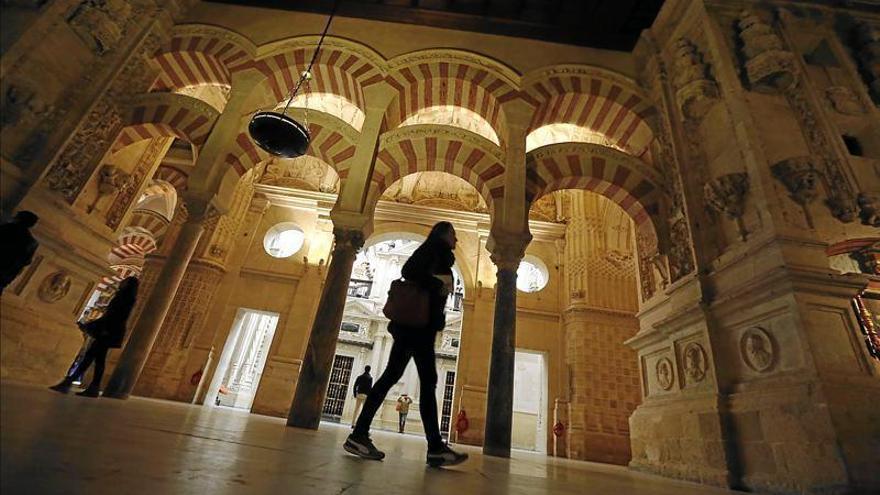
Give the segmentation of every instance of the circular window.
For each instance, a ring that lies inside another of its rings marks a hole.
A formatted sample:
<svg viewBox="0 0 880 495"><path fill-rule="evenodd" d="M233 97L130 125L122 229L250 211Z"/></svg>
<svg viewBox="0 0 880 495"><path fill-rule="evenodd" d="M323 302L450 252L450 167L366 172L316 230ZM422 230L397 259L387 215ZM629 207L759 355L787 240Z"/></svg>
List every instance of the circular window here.
<svg viewBox="0 0 880 495"><path fill-rule="evenodd" d="M264 238L263 244L266 252L271 256L278 258L286 258L291 256L297 252L302 248L304 241L304 231L294 223L286 222L277 224L268 230Z"/></svg>
<svg viewBox="0 0 880 495"><path fill-rule="evenodd" d="M547 284L549 278L547 268L541 260L528 254L521 262L517 270L517 288L521 291L528 293L532 293L542 290Z"/></svg>

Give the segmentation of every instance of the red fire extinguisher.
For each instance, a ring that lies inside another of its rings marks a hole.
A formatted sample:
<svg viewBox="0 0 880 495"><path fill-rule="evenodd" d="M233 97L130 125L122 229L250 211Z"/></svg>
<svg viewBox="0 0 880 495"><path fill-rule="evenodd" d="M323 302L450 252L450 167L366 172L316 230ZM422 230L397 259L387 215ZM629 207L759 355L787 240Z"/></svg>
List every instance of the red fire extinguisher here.
<svg viewBox="0 0 880 495"><path fill-rule="evenodd" d="M459 435L466 431L469 427L469 421L466 414L465 410L461 409L457 416L455 427L456 431Z"/></svg>
<svg viewBox="0 0 880 495"><path fill-rule="evenodd" d="M556 437L560 437L564 434L565 430L565 426L564 425L561 421L557 421L553 428L553 433Z"/></svg>

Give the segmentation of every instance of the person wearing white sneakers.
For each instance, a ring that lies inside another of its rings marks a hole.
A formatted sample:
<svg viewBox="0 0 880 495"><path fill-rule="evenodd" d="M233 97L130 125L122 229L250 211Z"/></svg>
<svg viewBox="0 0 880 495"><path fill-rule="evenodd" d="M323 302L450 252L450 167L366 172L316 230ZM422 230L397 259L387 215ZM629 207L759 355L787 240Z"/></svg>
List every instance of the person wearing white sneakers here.
<svg viewBox="0 0 880 495"><path fill-rule="evenodd" d="M343 446L347 452L370 460L382 460L386 455L376 448L369 436L371 422L391 388L402 376L410 359L415 361L420 383L420 394L419 409L428 445L426 463L433 467L450 466L462 463L469 458L467 454L454 451L444 442L440 433L435 392L438 379L434 346L437 333L445 327L445 306L447 297L452 289L452 267L455 260L453 252L457 242L456 233L450 222L439 222L432 229L427 239L413 254L402 268L402 275L407 282L414 282L419 288L427 293L427 324L423 326L411 326L401 325L392 318L388 328L394 339L387 366L368 395L353 431Z"/></svg>

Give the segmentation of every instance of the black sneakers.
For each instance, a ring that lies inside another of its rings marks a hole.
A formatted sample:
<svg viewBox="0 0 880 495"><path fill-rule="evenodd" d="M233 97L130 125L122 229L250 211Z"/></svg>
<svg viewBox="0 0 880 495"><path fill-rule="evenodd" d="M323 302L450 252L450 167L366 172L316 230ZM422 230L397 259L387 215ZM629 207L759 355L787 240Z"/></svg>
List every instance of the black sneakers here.
<svg viewBox="0 0 880 495"><path fill-rule="evenodd" d="M365 459L376 460L382 460L385 456L385 454L377 449L368 436L364 435L357 435L353 433L347 437L347 439L343 446L346 451Z"/></svg>
<svg viewBox="0 0 880 495"><path fill-rule="evenodd" d="M447 445L443 444L440 448L429 450L427 456L426 463L432 467L451 466L459 464L467 460L469 456L467 453L460 453L453 450Z"/></svg>

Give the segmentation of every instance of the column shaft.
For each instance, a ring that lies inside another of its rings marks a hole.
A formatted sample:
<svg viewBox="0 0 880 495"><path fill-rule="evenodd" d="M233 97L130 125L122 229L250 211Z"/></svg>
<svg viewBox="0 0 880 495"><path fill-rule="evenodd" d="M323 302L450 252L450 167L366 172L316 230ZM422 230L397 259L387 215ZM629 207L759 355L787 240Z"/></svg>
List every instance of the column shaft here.
<svg viewBox="0 0 880 495"><path fill-rule="evenodd" d="M144 367L169 309L204 230L203 216L192 215L184 224L172 250L162 269L127 343L104 392L105 397L124 399L128 398Z"/></svg>
<svg viewBox="0 0 880 495"><path fill-rule="evenodd" d="M357 252L363 244L363 235L359 230L335 230L335 245L304 357L302 366L287 421L288 426L317 429L319 424L344 310L351 273Z"/></svg>
<svg viewBox="0 0 880 495"><path fill-rule="evenodd" d="M510 457L512 425L516 322L516 269L511 267L498 267L497 278L492 349L488 387L485 438L483 450L484 454L502 457Z"/></svg>

